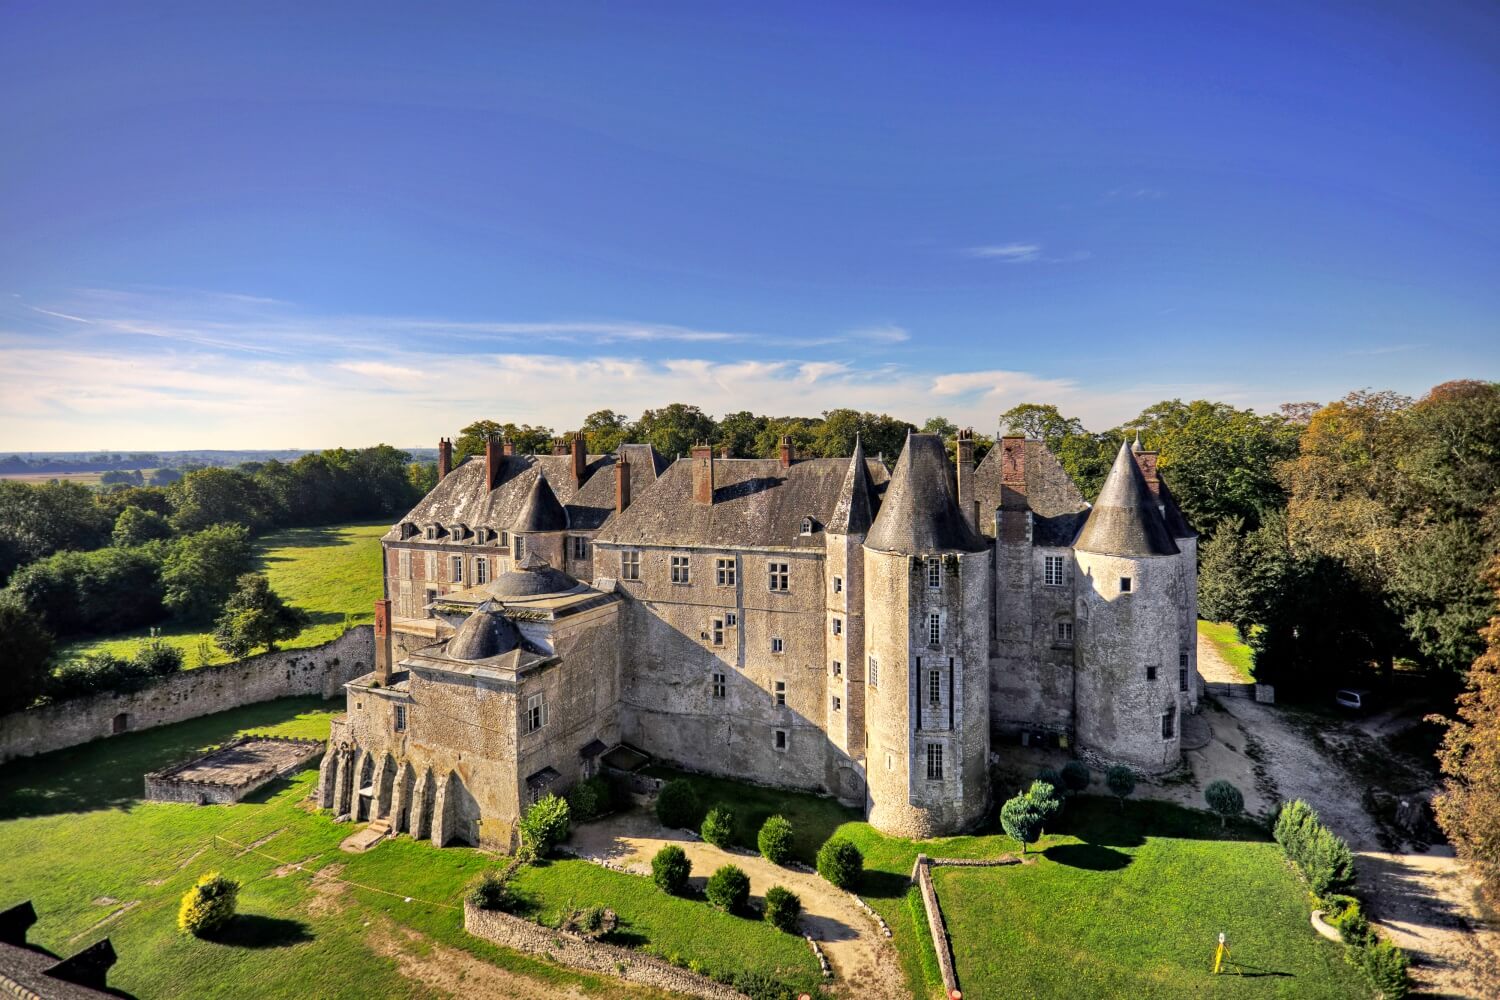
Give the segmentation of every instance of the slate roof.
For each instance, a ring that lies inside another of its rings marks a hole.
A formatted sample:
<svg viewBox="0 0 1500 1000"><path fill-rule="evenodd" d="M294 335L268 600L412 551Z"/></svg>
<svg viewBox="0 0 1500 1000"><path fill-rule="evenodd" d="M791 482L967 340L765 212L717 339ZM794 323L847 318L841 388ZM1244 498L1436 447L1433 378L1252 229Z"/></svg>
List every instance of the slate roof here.
<svg viewBox="0 0 1500 1000"><path fill-rule="evenodd" d="M523 533L565 531L569 525L567 513L552 489L544 472L533 477L524 503L511 530Z"/></svg>
<svg viewBox="0 0 1500 1000"><path fill-rule="evenodd" d="M875 550L911 554L958 550L971 552L986 550L987 544L962 515L957 504L951 470L942 436L929 434L910 434L891 476L891 481L865 542L867 547Z"/></svg>
<svg viewBox="0 0 1500 1000"><path fill-rule="evenodd" d="M1158 497L1164 508L1163 512L1169 532L1174 539L1196 538L1197 533L1185 516L1164 478L1158 472Z"/></svg>
<svg viewBox="0 0 1500 1000"><path fill-rule="evenodd" d="M1033 515L1033 545L1064 548L1071 544L1085 520L1089 506L1069 475L1043 441L1025 440L1023 469L1027 504ZM998 441L979 463L975 473L975 496L979 510L979 529L992 538L995 528L993 512L1001 504L1002 494L1001 448Z"/></svg>
<svg viewBox="0 0 1500 1000"><path fill-rule="evenodd" d="M486 660L518 648L521 644L521 637L518 629L502 615L495 613L487 602L474 611L459 627L447 644L446 653L450 658L468 661Z"/></svg>
<svg viewBox="0 0 1500 1000"><path fill-rule="evenodd" d="M600 542L623 544L653 544L734 548L823 548L825 526L832 523L844 483L850 471L850 458L817 458L797 460L784 469L778 459L715 459L713 465L715 480L714 503L705 505L694 501L691 461L685 458L672 463L650 489L634 496L625 513L613 517L597 537ZM881 464L867 460L865 471L872 500L883 491L889 478ZM807 536L800 533L804 517L812 517L815 530Z"/></svg>
<svg viewBox="0 0 1500 1000"><path fill-rule="evenodd" d="M1128 443L1123 443L1099 496L1074 544L1077 549L1097 553L1130 556L1155 556L1178 554L1178 549Z"/></svg>
<svg viewBox="0 0 1500 1000"><path fill-rule="evenodd" d="M856 436L854 453L849 460L848 467L834 510L828 521L826 530L833 533L846 534L862 534L867 532L873 522L875 502L872 498L872 488L867 461L860 439Z"/></svg>

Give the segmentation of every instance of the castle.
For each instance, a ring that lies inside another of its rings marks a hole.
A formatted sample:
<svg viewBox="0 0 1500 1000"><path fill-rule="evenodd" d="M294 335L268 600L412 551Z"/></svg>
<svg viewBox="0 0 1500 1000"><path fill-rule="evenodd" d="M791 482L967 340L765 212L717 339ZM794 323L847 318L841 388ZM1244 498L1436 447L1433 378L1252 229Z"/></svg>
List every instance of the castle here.
<svg viewBox="0 0 1500 1000"><path fill-rule="evenodd" d="M776 459L736 459L702 446L670 463L648 445L623 445L616 454L588 454L581 435L547 455L518 455L504 442L489 442L484 455L452 468L451 442L440 442L439 483L383 540L385 599L376 604L376 670L347 684L348 712L336 721L316 794L324 808L416 837L510 850L527 804L598 772L602 756L622 742L682 767L768 784L818 790L864 806L873 826L896 835L923 837L965 830L993 807L988 770L991 745L1001 740L1066 747L1092 759L1159 773L1179 764L1181 715L1196 710L1196 537L1158 472L1155 453L1123 444L1097 500L1090 506L1042 441L1004 436L976 465L972 432L961 431L952 461L941 437L912 433L891 471L856 444L850 458L798 458L785 440Z"/></svg>

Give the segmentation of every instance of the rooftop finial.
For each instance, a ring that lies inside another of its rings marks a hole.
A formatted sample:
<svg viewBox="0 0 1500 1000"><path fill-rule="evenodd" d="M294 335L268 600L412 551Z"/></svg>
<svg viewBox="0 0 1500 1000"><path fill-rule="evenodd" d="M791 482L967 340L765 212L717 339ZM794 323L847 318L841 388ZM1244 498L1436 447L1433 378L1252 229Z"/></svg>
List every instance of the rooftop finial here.
<svg viewBox="0 0 1500 1000"><path fill-rule="evenodd" d="M1131 448L1132 452L1139 453L1143 451L1143 449L1139 427L1137 428L1135 434L1135 438Z"/></svg>

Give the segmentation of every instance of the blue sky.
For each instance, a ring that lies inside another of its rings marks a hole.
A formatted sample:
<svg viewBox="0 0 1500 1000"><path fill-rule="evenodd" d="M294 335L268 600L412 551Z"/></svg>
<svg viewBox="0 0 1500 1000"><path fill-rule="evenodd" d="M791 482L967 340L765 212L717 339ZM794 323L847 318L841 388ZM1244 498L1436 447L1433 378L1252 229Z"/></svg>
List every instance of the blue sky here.
<svg viewBox="0 0 1500 1000"><path fill-rule="evenodd" d="M100 4L8 3L0 13L0 450L427 444L480 415L567 428L601 406L629 413L676 400L780 414L852 405L919 421L937 412L990 432L1000 411L1020 401L1053 402L1102 429L1165 397L1213 398L1264 409L1368 386L1418 393L1447 378L1500 376L1500 11L1493 3L875 4Z"/></svg>

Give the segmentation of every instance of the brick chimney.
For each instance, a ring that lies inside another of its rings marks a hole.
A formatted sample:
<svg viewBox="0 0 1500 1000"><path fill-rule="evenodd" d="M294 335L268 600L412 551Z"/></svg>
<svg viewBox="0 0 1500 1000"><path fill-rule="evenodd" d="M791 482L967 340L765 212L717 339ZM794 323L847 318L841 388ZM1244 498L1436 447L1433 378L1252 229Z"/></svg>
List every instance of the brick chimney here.
<svg viewBox="0 0 1500 1000"><path fill-rule="evenodd" d="M514 456L514 443L506 437L502 437L501 450L503 456Z"/></svg>
<svg viewBox="0 0 1500 1000"><path fill-rule="evenodd" d="M615 467L616 485L616 513L623 513L630 504L630 464L624 452L620 451Z"/></svg>
<svg viewBox="0 0 1500 1000"><path fill-rule="evenodd" d="M1020 436L1006 436L1001 439L1001 507L1006 510L1028 510L1026 492L1025 457L1025 438Z"/></svg>
<svg viewBox="0 0 1500 1000"><path fill-rule="evenodd" d="M790 437L785 435L780 438L779 447L779 461L782 468L788 468L792 463L794 456L793 445Z"/></svg>
<svg viewBox="0 0 1500 1000"><path fill-rule="evenodd" d="M1158 468L1159 453L1154 451L1136 451L1135 456L1143 476L1154 497L1160 497L1160 482Z"/></svg>
<svg viewBox="0 0 1500 1000"><path fill-rule="evenodd" d="M573 437L570 443L571 463L572 474L575 486L581 487L586 477L588 461L585 435L581 432L577 432Z"/></svg>
<svg viewBox="0 0 1500 1000"><path fill-rule="evenodd" d="M437 477L440 482L452 471L452 444L450 439L440 438L438 449Z"/></svg>
<svg viewBox="0 0 1500 1000"><path fill-rule="evenodd" d="M693 498L696 503L712 505L714 496L714 457L712 448L704 442L691 448L690 457L692 465L693 487Z"/></svg>
<svg viewBox="0 0 1500 1000"><path fill-rule="evenodd" d="M389 687L392 672L393 651L391 629L391 614L392 602L388 599L378 599L374 603L375 672L377 681L384 687Z"/></svg>
<svg viewBox="0 0 1500 1000"><path fill-rule="evenodd" d="M975 496L975 483L974 444L972 427L958 430L956 445L956 464L958 503L960 509L971 528L977 528L977 510Z"/></svg>
<svg viewBox="0 0 1500 1000"><path fill-rule="evenodd" d="M499 483L502 458L501 449L493 437L486 439L485 451L486 471L486 479L489 490L494 490Z"/></svg>
<svg viewBox="0 0 1500 1000"><path fill-rule="evenodd" d="M567 441L562 438L558 438L553 441L552 455L557 456L565 456L569 454L569 446Z"/></svg>

